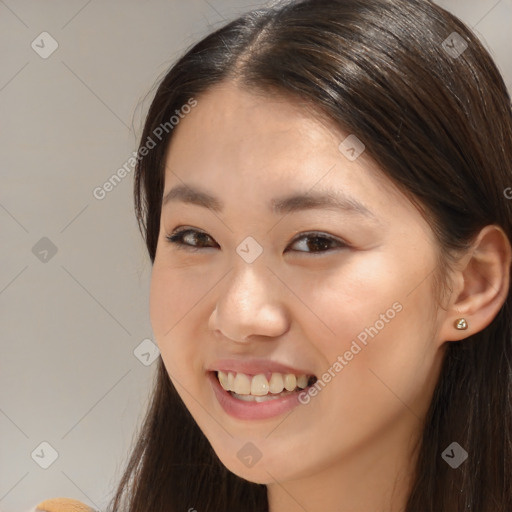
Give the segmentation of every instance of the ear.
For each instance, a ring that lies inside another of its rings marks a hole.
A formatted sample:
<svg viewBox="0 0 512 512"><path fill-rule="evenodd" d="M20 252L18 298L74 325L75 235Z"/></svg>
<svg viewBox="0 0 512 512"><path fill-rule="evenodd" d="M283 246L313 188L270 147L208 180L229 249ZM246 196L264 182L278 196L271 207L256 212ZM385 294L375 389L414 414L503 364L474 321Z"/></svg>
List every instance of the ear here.
<svg viewBox="0 0 512 512"><path fill-rule="evenodd" d="M449 303L445 311L439 333L439 341L457 341L468 337L482 330L490 324L497 314L506 300L509 291L512 254L511 243L501 227L494 225L488 225L481 230L471 246L460 259L458 268L453 275L453 288ZM464 330L455 329L455 322L460 318L464 318L469 326Z"/></svg>

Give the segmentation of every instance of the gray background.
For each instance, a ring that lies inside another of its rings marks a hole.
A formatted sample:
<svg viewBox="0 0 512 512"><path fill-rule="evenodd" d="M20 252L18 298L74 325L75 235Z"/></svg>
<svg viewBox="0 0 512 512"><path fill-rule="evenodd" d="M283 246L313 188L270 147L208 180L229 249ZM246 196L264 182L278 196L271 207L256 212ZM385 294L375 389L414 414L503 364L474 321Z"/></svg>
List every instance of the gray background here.
<svg viewBox="0 0 512 512"><path fill-rule="evenodd" d="M1 179L0 200L0 308L1 336L0 379L0 512L16 512L30 509L45 498L71 496L99 509L107 504L126 458L134 432L141 419L156 365L148 363L159 354L152 350L148 298L151 265L136 226L132 203L132 171L102 201L92 195L133 154L151 96L145 97L177 56L199 38L231 17L264 2L224 0L127 0L74 0L70 1L0 0L0 110ZM512 0L444 1L438 2L474 28L496 60L510 89L512 85ZM52 49L47 36L37 37L46 30L58 43L58 49L45 60L30 46L33 40L39 53Z"/></svg>

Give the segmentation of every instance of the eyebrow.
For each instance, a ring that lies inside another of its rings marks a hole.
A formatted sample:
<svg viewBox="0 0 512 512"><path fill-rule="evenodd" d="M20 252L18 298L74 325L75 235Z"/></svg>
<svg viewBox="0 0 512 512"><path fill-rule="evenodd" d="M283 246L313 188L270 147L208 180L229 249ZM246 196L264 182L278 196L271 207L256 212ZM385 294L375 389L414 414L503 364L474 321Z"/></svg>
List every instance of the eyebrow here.
<svg viewBox="0 0 512 512"><path fill-rule="evenodd" d="M277 215L282 215L304 210L321 209L340 211L348 213L357 214L377 222L379 222L375 214L359 201L342 193L334 193L330 192L314 193L309 192L305 193L297 193L290 195L273 199L269 201L268 205L271 212ZM219 213L223 210L224 206L221 200L204 191L190 185L179 185L171 189L164 197L162 206L174 202L182 202L207 208Z"/></svg>

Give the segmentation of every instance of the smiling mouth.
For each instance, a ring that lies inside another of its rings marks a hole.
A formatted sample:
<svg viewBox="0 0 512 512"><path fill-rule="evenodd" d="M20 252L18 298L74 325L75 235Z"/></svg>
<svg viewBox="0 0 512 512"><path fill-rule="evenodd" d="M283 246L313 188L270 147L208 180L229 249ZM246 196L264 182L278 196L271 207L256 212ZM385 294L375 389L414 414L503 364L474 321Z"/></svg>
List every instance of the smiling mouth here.
<svg viewBox="0 0 512 512"><path fill-rule="evenodd" d="M242 401L251 402L261 402L278 399L291 394L296 393L313 385L318 380L316 376L312 375L297 375L289 373L285 374L274 372L265 374L249 375L239 372L232 372L214 371L215 374L222 388L229 393L232 397Z"/></svg>

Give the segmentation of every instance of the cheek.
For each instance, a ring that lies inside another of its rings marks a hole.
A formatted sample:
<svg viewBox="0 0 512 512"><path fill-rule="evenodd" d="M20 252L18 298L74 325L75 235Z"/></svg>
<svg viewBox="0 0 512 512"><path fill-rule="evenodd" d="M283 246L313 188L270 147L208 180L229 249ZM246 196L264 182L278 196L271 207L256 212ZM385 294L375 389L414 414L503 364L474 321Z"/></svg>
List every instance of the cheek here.
<svg viewBox="0 0 512 512"><path fill-rule="evenodd" d="M186 354L193 349L193 341L188 336L187 343L183 342L187 339L182 335L182 326L186 323L187 315L191 313L193 306L198 300L193 297L190 287L185 286L179 270L168 268L156 258L151 275L149 308L150 318L153 333L169 375L180 381L188 373L183 369L187 367L185 363Z"/></svg>
<svg viewBox="0 0 512 512"><path fill-rule="evenodd" d="M403 288L404 280L404 266L398 266L393 255L361 252L347 256L343 263L327 272L317 272L313 277L307 273L302 274L298 273L288 279L292 284L297 297L302 298L305 309L304 321L310 330L305 338L314 342L322 339L327 352L344 349L347 341L356 337L368 328L378 322L379 331L387 327L397 315L397 309L402 309L395 303L403 303L405 295ZM381 314L385 315L385 319L381 321Z"/></svg>
<svg viewBox="0 0 512 512"><path fill-rule="evenodd" d="M150 288L150 317L155 337L161 341L173 336L183 325L189 322L189 316L193 311L195 307L199 307L201 298L209 290L202 273L191 271L185 267L171 264L167 262L165 253L161 256L157 255L152 270Z"/></svg>
<svg viewBox="0 0 512 512"><path fill-rule="evenodd" d="M316 348L329 368L337 374L345 373L351 396L362 394L364 389L373 397L378 387L379 395L390 393L378 378L382 373L382 379L394 389L406 389L414 383L421 385L422 380L429 378L437 348L432 339L432 314L434 305L429 274L434 265L432 255L428 254L421 257L408 251L397 254L372 253L356 255L336 272L332 272L313 283L306 278L294 279L295 291L298 296L307 298L306 303L309 310L304 316L305 338L314 341Z"/></svg>
<svg viewBox="0 0 512 512"><path fill-rule="evenodd" d="M175 285L170 278L171 274L164 271L156 258L152 272L150 286L149 307L150 319L154 335L159 346L162 342L165 334L172 326L172 318L175 305L173 299L176 295L175 292Z"/></svg>
<svg viewBox="0 0 512 512"><path fill-rule="evenodd" d="M151 275L149 308L152 330L165 367L179 394L190 410L194 410L194 401L189 396L200 396L204 392L202 378L197 378L204 373L204 358L197 356L205 353L201 343L204 339L207 319L204 315L205 296L215 283L215 276L213 272L198 272L194 265L175 264L176 256L171 265L165 254L156 256ZM205 278L205 273L210 277Z"/></svg>

